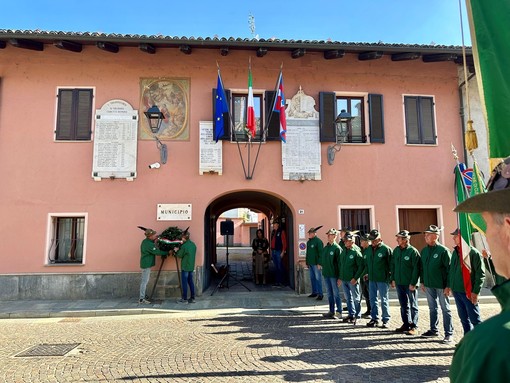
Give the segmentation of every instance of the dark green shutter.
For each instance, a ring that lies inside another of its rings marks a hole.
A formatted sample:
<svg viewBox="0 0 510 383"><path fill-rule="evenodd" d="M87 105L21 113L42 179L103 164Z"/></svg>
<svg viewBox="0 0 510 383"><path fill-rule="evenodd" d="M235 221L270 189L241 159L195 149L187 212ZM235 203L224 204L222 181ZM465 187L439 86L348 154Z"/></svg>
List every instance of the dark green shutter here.
<svg viewBox="0 0 510 383"><path fill-rule="evenodd" d="M230 130L231 123L229 113L225 112L223 116L224 122L224 135L219 138L221 140L225 140L230 141L230 136L231 128ZM212 117L213 125L213 137L217 136L216 135L216 97L217 89L213 88L212 94L213 108L213 113ZM225 95L227 99L227 103L230 111L230 106L231 94L230 90L225 89Z"/></svg>
<svg viewBox="0 0 510 383"><path fill-rule="evenodd" d="M336 94L333 92L320 92L319 95L320 117L320 142L336 142L336 130L335 121L337 113L336 112Z"/></svg>
<svg viewBox="0 0 510 383"><path fill-rule="evenodd" d="M424 144L436 144L436 138L434 118L434 105L432 97L419 97L420 104L420 119L421 125L422 139Z"/></svg>
<svg viewBox="0 0 510 383"><path fill-rule="evenodd" d="M383 101L383 95L379 94L368 94L369 113L369 117L370 143L385 143L384 132L384 124Z"/></svg>
<svg viewBox="0 0 510 383"><path fill-rule="evenodd" d="M76 108L75 131L76 131L75 140L91 140L92 107L93 95L92 89L77 89L75 93L76 99Z"/></svg>
<svg viewBox="0 0 510 383"><path fill-rule="evenodd" d="M407 144L420 144L421 140L419 130L419 124L418 101L418 97L412 96L405 96L404 99L405 114L406 132Z"/></svg>
<svg viewBox="0 0 510 383"><path fill-rule="evenodd" d="M276 91L265 91L265 112L267 127L266 141L280 141L280 128L279 113L273 112L273 106L274 106ZM270 121L267 121L268 116Z"/></svg>
<svg viewBox="0 0 510 383"><path fill-rule="evenodd" d="M92 107L93 93L92 89L60 89L58 93L58 99L56 137L57 140L91 140Z"/></svg>

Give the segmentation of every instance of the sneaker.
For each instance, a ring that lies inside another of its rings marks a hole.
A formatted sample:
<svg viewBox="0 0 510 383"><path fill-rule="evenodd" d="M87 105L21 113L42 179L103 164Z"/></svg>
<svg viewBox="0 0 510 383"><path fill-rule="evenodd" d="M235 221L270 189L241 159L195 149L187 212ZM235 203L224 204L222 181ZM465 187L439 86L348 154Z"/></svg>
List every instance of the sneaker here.
<svg viewBox="0 0 510 383"><path fill-rule="evenodd" d="M381 328L388 329L389 327L388 323L387 322L383 322L381 326Z"/></svg>
<svg viewBox="0 0 510 383"><path fill-rule="evenodd" d="M342 319L342 313L337 311L335 314L335 317L338 319Z"/></svg>
<svg viewBox="0 0 510 383"><path fill-rule="evenodd" d="M336 317L335 316L334 313L330 312L322 314L323 317L328 319L332 319Z"/></svg>
<svg viewBox="0 0 510 383"><path fill-rule="evenodd" d="M438 332L432 331L433 330L429 330L421 335L423 336L421 337L437 337L439 335Z"/></svg>
<svg viewBox="0 0 510 383"><path fill-rule="evenodd" d="M412 328L411 328L406 332L406 336L407 335L413 336L418 334L418 328L414 327Z"/></svg>
<svg viewBox="0 0 510 383"><path fill-rule="evenodd" d="M310 298L314 298L318 296L318 294L313 293L308 296Z"/></svg>
<svg viewBox="0 0 510 383"><path fill-rule="evenodd" d="M344 323L352 323L354 321L354 317L350 316L348 316L342 319L343 324Z"/></svg>
<svg viewBox="0 0 510 383"><path fill-rule="evenodd" d="M196 302L194 298L190 298L188 301L188 303L190 303L191 304Z"/></svg>
<svg viewBox="0 0 510 383"><path fill-rule="evenodd" d="M443 344L448 344L453 342L452 336L450 335L446 335L442 341Z"/></svg>
<svg viewBox="0 0 510 383"><path fill-rule="evenodd" d="M371 312L369 311L367 311L360 316L363 318L369 318L371 314Z"/></svg>
<svg viewBox="0 0 510 383"><path fill-rule="evenodd" d="M178 300L177 299L177 303L188 303L188 300L182 298Z"/></svg>
<svg viewBox="0 0 510 383"><path fill-rule="evenodd" d="M321 301L322 299L323 301L323 295L318 295L316 299L317 300Z"/></svg>
<svg viewBox="0 0 510 383"><path fill-rule="evenodd" d="M365 325L368 327L374 327L378 326L378 323L380 323L376 320L373 319Z"/></svg>
<svg viewBox="0 0 510 383"><path fill-rule="evenodd" d="M400 333L404 333L408 331L409 331L409 326L407 325L402 325L402 326L396 329L395 328L395 332Z"/></svg>
<svg viewBox="0 0 510 383"><path fill-rule="evenodd" d="M139 304L151 304L151 302L147 299L143 298L145 299L140 299L139 302Z"/></svg>

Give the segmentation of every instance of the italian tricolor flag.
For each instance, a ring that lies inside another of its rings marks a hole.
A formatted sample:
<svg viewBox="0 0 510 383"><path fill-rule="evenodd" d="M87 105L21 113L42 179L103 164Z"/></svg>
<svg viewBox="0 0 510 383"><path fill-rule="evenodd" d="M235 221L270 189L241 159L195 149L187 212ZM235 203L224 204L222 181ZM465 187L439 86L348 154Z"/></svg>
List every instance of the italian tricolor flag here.
<svg viewBox="0 0 510 383"><path fill-rule="evenodd" d="M247 120L246 127L250 133L252 138L255 138L256 128L254 101L253 92L252 79L251 64L249 68L248 81L248 99L247 116Z"/></svg>

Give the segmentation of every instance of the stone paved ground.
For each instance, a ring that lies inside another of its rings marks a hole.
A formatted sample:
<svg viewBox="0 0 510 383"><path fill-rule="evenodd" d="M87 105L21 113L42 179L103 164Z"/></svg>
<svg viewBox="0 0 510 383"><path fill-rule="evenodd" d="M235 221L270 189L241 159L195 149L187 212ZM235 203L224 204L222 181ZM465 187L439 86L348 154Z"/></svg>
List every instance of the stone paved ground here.
<svg viewBox="0 0 510 383"><path fill-rule="evenodd" d="M437 340L395 334L392 330L398 325L398 307L391 306L392 329L367 328L364 320L357 326L343 324L336 320L323 320L320 312L307 309L287 309L228 311L190 311L169 314L80 318L10 319L0 321L0 381L20 383L37 382L378 382L448 382L448 371L455 345L443 345ZM76 349L64 356L28 357L15 357L34 345L80 343ZM485 302L481 307L485 318L499 312L499 305ZM420 321L424 332L428 321L428 309L420 305ZM455 311L456 342L460 340L461 327Z"/></svg>

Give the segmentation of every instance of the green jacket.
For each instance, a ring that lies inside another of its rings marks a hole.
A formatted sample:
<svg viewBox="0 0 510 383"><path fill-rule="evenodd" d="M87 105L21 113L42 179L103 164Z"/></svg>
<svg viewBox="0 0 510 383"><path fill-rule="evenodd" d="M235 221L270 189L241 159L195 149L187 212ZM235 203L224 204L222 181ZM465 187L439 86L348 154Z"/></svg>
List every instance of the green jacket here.
<svg viewBox="0 0 510 383"><path fill-rule="evenodd" d="M353 279L359 280L364 270L364 263L362 255L359 250L354 248L354 246L350 249L346 249L342 252L340 256L339 273L339 279L345 282L349 282L352 278Z"/></svg>
<svg viewBox="0 0 510 383"><path fill-rule="evenodd" d="M332 278L338 278L339 274L339 263L340 257L342 250L337 243L330 244L328 243L324 246L321 258L322 273L323 277Z"/></svg>
<svg viewBox="0 0 510 383"><path fill-rule="evenodd" d="M322 251L324 246L322 241L319 237L315 236L307 241L306 256L306 265L315 265L320 264L320 259Z"/></svg>
<svg viewBox="0 0 510 383"><path fill-rule="evenodd" d="M194 271L195 265L196 249L196 245L192 241L188 239L183 243L179 249L176 254L177 257L182 258L181 266L181 270L184 271L190 272Z"/></svg>
<svg viewBox="0 0 510 383"><path fill-rule="evenodd" d="M471 266L471 288L473 293L478 294L480 291L485 279L485 267L481 253L476 249L471 246L469 255ZM465 293L465 290L462 273L462 263L457 247L455 247L452 255L448 278L448 285L452 291L460 293Z"/></svg>
<svg viewBox="0 0 510 383"><path fill-rule="evenodd" d="M425 287L443 289L448 286L448 276L451 258L451 254L448 248L438 242L435 246L427 246L422 249L421 254L422 267L420 276L423 284Z"/></svg>
<svg viewBox="0 0 510 383"><path fill-rule="evenodd" d="M407 286L412 285L416 286L418 284L420 275L421 263L420 254L416 248L409 244L406 248L402 249L399 245L394 249L391 264L391 279L398 285L403 285Z"/></svg>
<svg viewBox="0 0 510 383"><path fill-rule="evenodd" d="M477 383L481 382L502 383L510 382L510 363L508 363L508 349L510 342L510 281L506 281L501 285L494 287L492 291L502 307L502 312L478 325L464 336L456 348L449 373L451 383Z"/></svg>
<svg viewBox="0 0 510 383"><path fill-rule="evenodd" d="M146 237L141 244L141 249L140 268L144 269L153 267L155 264L155 256L157 255L161 256L168 255L168 252L164 251L158 249L153 241Z"/></svg>
<svg viewBox="0 0 510 383"><path fill-rule="evenodd" d="M368 280L375 282L383 282L390 283L391 264L392 254L392 249L382 242L381 241L377 247L369 246L366 250L366 266L363 274L368 274Z"/></svg>

